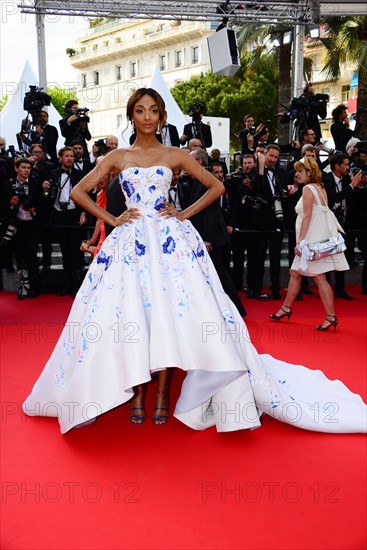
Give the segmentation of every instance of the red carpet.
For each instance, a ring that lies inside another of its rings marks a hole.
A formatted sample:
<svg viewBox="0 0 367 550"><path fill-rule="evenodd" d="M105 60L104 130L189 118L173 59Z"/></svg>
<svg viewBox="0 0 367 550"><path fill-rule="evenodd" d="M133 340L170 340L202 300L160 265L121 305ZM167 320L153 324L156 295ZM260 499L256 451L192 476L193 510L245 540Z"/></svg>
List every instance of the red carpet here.
<svg viewBox="0 0 367 550"><path fill-rule="evenodd" d="M202 432L191 431L172 417L166 426L157 427L148 419L143 426L133 426L128 420L128 405L101 416L94 425L61 436L56 419L24 417L21 404L41 371L54 345L71 305L71 299L48 296L17 302L14 294L2 293L2 362L1 366L2 428L1 462L2 476L2 550L203 549L296 550L357 550L366 548L366 438L362 435L333 435L309 432L263 417L263 427L257 430L218 435L213 429ZM275 324L267 320L267 316L276 310L279 302L262 303L251 300L246 301L249 331L257 349L291 362L322 369L329 378L340 378L350 389L366 398L366 298L348 289L355 298L353 302L336 301L336 308L340 323L336 333L316 333L313 327L323 319L321 303L315 295L295 304L292 321ZM183 374L175 370L172 385L172 405L177 397ZM153 410L154 381L148 391L147 410Z"/></svg>

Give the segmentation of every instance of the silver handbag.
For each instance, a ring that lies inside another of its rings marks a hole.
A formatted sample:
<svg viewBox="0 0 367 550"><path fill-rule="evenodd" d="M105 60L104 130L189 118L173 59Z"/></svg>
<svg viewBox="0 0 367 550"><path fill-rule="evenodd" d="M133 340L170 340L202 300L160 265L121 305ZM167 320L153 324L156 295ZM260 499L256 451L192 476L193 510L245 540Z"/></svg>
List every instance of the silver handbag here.
<svg viewBox="0 0 367 550"><path fill-rule="evenodd" d="M310 261L314 261L346 251L346 247L343 236L339 233L335 236L330 237L323 241L307 244L308 248L312 254L312 257L309 258Z"/></svg>

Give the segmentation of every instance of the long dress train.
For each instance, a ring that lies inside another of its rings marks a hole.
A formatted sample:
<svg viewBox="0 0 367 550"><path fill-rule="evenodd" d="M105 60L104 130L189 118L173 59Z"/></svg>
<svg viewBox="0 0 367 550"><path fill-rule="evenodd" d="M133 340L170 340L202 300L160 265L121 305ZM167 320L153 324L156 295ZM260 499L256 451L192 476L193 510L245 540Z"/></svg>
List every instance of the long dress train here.
<svg viewBox="0 0 367 550"><path fill-rule="evenodd" d="M164 219L157 215L168 195L172 171L163 165L146 168L131 167L119 174L128 207L138 207L143 218L116 228L105 241L93 262L75 299L67 322L50 358L23 407L25 414L58 417L62 433L127 401L132 397L134 386L149 381L153 372L169 367L179 367L187 372L174 415L195 430L215 425L219 432L259 427L262 412L304 429L329 432L366 432L366 407L360 396L352 393L339 381L330 381L321 372L287 364L268 355L259 355L250 341L244 322L222 288L216 272L199 235L188 220L182 222L175 218Z"/></svg>

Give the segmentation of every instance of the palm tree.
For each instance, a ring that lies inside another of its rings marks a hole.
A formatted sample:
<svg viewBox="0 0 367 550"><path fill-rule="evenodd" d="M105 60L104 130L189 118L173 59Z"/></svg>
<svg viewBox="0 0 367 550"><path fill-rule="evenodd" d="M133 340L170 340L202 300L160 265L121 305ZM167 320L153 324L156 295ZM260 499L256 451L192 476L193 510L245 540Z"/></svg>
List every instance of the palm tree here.
<svg viewBox="0 0 367 550"><path fill-rule="evenodd" d="M355 130L356 135L366 140L367 128L367 16L357 16L352 18L341 17L337 18L331 17L327 19L330 30L329 37L320 39L326 48L325 62L322 70L329 80L335 80L339 78L341 73L341 64L349 61L357 66L358 74L358 95L357 108L361 113L358 119Z"/></svg>

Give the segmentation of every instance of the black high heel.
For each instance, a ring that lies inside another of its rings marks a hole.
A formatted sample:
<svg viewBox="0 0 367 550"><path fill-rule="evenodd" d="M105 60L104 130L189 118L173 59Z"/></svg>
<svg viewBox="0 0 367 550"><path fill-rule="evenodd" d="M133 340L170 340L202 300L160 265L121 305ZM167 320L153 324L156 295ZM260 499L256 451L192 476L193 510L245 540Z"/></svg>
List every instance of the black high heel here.
<svg viewBox="0 0 367 550"><path fill-rule="evenodd" d="M286 306L282 305L280 309L283 311L283 314L278 315L276 314L272 314L268 316L273 320L278 321L279 321L285 317L288 317L288 323L293 312L292 311L291 307ZM290 311L287 311L283 308L286 308Z"/></svg>
<svg viewBox="0 0 367 550"><path fill-rule="evenodd" d="M325 321L329 324L325 326L321 325L316 326L316 330L321 331L328 331L328 329L332 326L334 327L334 331L335 333L338 324L338 320L335 314L326 314Z"/></svg>

